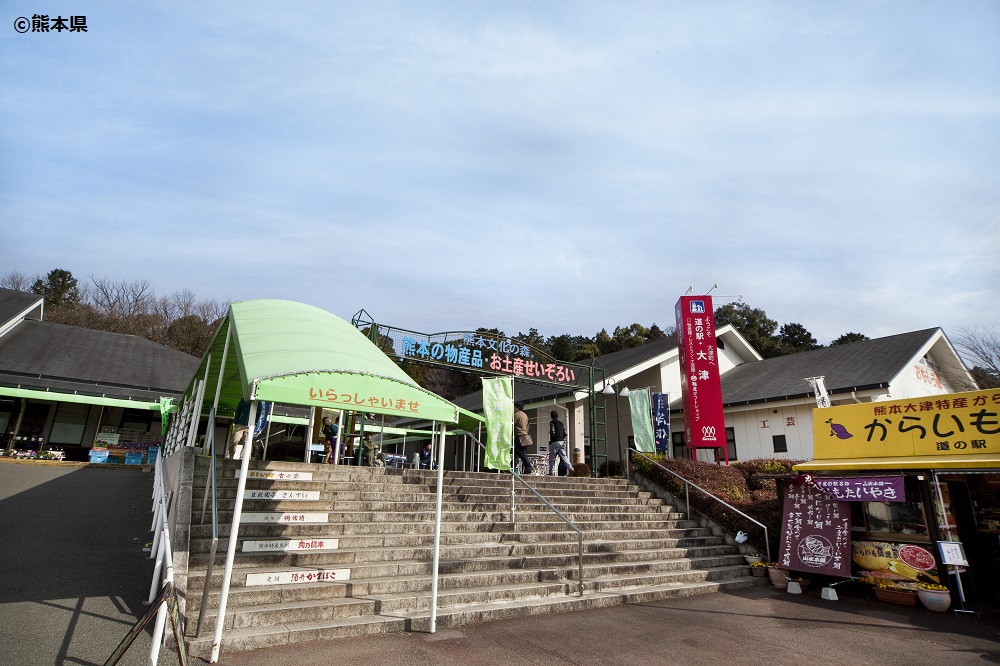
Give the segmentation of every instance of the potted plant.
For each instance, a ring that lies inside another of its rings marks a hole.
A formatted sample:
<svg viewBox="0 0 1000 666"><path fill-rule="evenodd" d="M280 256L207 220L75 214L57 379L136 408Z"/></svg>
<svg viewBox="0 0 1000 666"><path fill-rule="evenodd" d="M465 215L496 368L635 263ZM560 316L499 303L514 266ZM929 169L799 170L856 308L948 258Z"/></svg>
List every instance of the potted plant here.
<svg viewBox="0 0 1000 666"><path fill-rule="evenodd" d="M917 591L917 595L921 603L929 610L940 612L947 611L951 604L951 594L948 588L942 585L930 583L920 583Z"/></svg>
<svg viewBox="0 0 1000 666"><path fill-rule="evenodd" d="M917 601L917 595L913 591L893 585L883 584L878 584L874 589L876 596L879 600L902 605L915 606Z"/></svg>
<svg viewBox="0 0 1000 666"><path fill-rule="evenodd" d="M767 567L767 572L771 582L774 585L781 588L786 588L789 579L785 571L779 569L777 563L769 563Z"/></svg>
<svg viewBox="0 0 1000 666"><path fill-rule="evenodd" d="M762 561L763 557L752 551L749 551L743 554L747 564L752 566Z"/></svg>
<svg viewBox="0 0 1000 666"><path fill-rule="evenodd" d="M810 583L810 579L800 576L792 576L788 578L789 582L794 582L798 583L802 591L808 589Z"/></svg>
<svg viewBox="0 0 1000 666"><path fill-rule="evenodd" d="M765 562L760 558L758 561L751 563L751 572L753 576L762 578L767 576L767 574L769 563Z"/></svg>

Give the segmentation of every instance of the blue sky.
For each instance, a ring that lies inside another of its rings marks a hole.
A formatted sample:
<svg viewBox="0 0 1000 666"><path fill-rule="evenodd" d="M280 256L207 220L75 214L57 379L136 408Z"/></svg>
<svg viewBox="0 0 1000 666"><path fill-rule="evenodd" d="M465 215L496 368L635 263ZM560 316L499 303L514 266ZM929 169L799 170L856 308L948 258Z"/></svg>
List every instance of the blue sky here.
<svg viewBox="0 0 1000 666"><path fill-rule="evenodd" d="M65 3L3 3L0 35L0 272L44 273L59 266L81 278L148 279L161 296L184 288L215 300L282 298L310 303L347 318L363 307L380 323L427 332L487 326L513 334L535 327L544 335L593 333L634 322L671 326L674 302L688 289L713 290L717 305L739 296L781 323L800 322L824 344L848 330L875 337L941 325L953 338L960 328L997 323L1000 277L1000 2L985 1L790 2L577 2ZM14 20L37 13L87 16L88 33L17 34Z"/></svg>

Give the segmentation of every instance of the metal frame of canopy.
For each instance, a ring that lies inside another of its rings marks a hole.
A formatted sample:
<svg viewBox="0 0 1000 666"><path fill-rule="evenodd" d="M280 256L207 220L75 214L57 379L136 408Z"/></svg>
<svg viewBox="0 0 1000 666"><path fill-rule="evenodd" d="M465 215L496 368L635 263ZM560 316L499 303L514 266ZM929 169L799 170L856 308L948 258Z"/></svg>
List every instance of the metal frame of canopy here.
<svg viewBox="0 0 1000 666"><path fill-rule="evenodd" d="M260 400L291 405L320 406L349 411L421 418L439 424L433 435L438 441L439 459L443 459L447 425L460 423L460 408L418 385L356 328L332 314L309 305L279 300L242 301L231 305L188 388L164 450L166 457L182 446L193 446L207 391L214 393L209 419L211 424L220 407L233 411L241 399L250 404L249 423L255 423ZM218 661L252 446L244 446L210 662ZM436 601L440 542L443 465L439 465L432 576L431 633L435 631Z"/></svg>

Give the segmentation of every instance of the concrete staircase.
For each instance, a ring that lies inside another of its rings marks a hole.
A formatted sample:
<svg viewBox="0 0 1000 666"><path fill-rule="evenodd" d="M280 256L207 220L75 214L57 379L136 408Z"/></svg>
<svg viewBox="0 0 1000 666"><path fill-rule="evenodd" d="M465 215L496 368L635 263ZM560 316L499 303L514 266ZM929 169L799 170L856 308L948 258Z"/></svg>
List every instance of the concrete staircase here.
<svg viewBox="0 0 1000 666"><path fill-rule="evenodd" d="M516 487L516 523L509 522L511 483L507 474L445 472L437 618L437 628L510 617L585 609L761 585L765 579L752 577L743 557L721 537L686 520L663 502L622 479L590 479L529 476L525 479L584 532L584 596L578 596L578 535L519 483ZM252 462L221 646L224 652L293 643L388 632L428 630L437 472L268 462ZM187 624L191 654L207 657L211 648L237 482L238 463L220 460L218 476L220 538L202 637L194 637L210 551L211 526L199 524L208 460L199 459L195 471L187 591Z"/></svg>

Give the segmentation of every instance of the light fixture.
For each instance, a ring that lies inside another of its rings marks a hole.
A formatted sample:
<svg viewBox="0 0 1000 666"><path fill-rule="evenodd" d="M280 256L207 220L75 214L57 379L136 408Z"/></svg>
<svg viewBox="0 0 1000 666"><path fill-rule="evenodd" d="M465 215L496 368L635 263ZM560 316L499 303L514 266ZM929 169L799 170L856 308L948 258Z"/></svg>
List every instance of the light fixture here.
<svg viewBox="0 0 1000 666"><path fill-rule="evenodd" d="M627 386L624 386L620 393L618 394L622 397L628 397L629 395L629 390Z"/></svg>
<svg viewBox="0 0 1000 666"><path fill-rule="evenodd" d="M602 392L603 394L607 395L611 395L615 394L615 391L612 384L608 383L609 384L606 384Z"/></svg>

